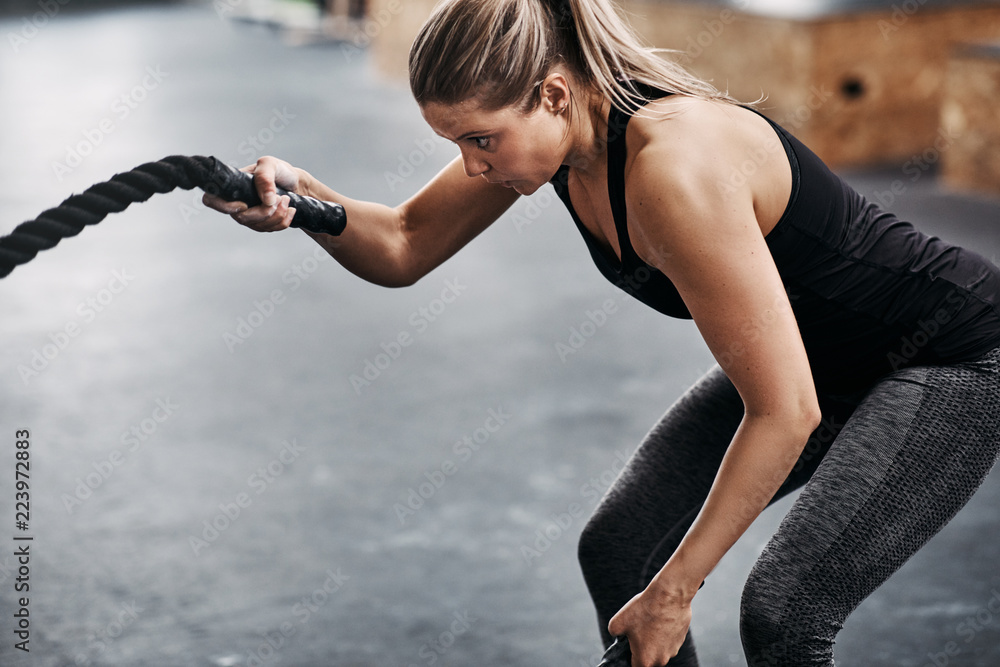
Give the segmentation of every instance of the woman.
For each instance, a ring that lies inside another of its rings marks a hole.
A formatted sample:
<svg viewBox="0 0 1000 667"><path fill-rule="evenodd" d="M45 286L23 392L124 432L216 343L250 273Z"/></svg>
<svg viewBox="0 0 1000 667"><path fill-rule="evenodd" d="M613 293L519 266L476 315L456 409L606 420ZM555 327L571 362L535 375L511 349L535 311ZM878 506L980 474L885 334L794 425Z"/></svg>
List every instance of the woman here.
<svg viewBox="0 0 1000 667"><path fill-rule="evenodd" d="M804 485L801 494L753 569L743 594L740 631L750 665L833 665L832 642L846 617L964 505L996 461L1000 444L1000 270L974 254L922 234L861 198L784 130L641 46L607 0L444 0L429 19L410 50L410 82L424 117L438 134L456 143L462 153L413 198L396 208L347 199L298 168L267 156L251 167L264 205L253 208L208 197L207 203L257 231L284 230L296 214L273 186L345 204L349 223L342 237L313 237L348 269L367 280L387 286L410 285L456 252L498 218L516 199L552 182L569 208L600 271L621 287L668 316L692 318L719 363L668 410L637 451L584 530L578 553L607 645L615 635L629 637L634 667L698 664L689 631L692 598L716 564L770 501ZM767 156L753 174L734 180L748 156Z"/></svg>

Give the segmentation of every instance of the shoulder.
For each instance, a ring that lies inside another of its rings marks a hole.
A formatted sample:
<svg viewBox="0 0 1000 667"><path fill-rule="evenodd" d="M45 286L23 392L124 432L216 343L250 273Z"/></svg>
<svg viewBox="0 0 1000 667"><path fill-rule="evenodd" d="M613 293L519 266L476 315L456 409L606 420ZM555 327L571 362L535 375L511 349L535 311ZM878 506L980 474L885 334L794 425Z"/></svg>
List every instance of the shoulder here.
<svg viewBox="0 0 1000 667"><path fill-rule="evenodd" d="M729 186L733 170L738 168L746 153L746 146L755 142L755 124L749 121L746 114L756 115L749 110L729 104L680 96L672 96L652 103L630 121L626 136L628 158L625 165L626 201L629 211L630 234L637 251L644 260L655 265L655 245L652 241L691 240L694 235L711 237L724 233L727 221L737 219L744 223L753 212L753 189L748 185L735 189Z"/></svg>
<svg viewBox="0 0 1000 667"><path fill-rule="evenodd" d="M671 96L648 105L631 120L626 134L627 158L625 166L626 184L647 188L653 185L672 189L707 188L708 192L696 194L720 194L719 186L727 180L733 168L737 168L747 153L747 148L760 140L760 118L747 109L730 104L681 96Z"/></svg>
<svg viewBox="0 0 1000 667"><path fill-rule="evenodd" d="M635 114L629 123L626 135L626 140L630 156L636 156L649 149L664 151L669 150L673 156L689 159L712 154L723 157L728 153L733 153L737 146L747 140L747 132L754 128L747 122L756 114L748 109L729 103L707 100L681 95L672 95L649 103Z"/></svg>

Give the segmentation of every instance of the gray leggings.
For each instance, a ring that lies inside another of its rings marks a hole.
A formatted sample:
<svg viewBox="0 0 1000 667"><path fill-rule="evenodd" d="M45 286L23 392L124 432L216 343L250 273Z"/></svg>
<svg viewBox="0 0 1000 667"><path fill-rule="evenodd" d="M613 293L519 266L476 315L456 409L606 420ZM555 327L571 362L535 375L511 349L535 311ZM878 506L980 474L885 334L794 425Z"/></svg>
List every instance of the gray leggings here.
<svg viewBox="0 0 1000 667"><path fill-rule="evenodd" d="M805 486L754 566L743 591L740 622L744 649L749 665L833 667L833 641L849 614L952 518L980 486L1000 453L1000 351L999 347L976 361L905 369L881 378L856 405L821 398L823 422L810 439L797 465L774 499ZM643 589L674 551L699 510L743 414L743 403L727 377L716 366L677 401L641 444L584 529L578 550L584 576L595 604L605 645L611 642L606 630L609 619L632 597ZM698 664L690 632L679 654L669 667L690 667Z"/></svg>

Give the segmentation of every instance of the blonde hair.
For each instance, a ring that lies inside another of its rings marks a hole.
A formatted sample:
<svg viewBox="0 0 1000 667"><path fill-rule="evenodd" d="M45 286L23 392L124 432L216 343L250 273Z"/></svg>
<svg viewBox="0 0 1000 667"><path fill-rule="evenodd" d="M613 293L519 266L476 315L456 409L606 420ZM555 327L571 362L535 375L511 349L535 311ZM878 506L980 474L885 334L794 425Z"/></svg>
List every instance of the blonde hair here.
<svg viewBox="0 0 1000 667"><path fill-rule="evenodd" d="M666 92L737 103L732 97L686 71L683 67L658 55L666 50L647 47L619 14L611 0L444 0L438 4L413 43L409 55L410 86L417 103L454 104L474 98L485 108L494 110L514 105L526 113L535 109L540 101L540 85L555 65L564 65L578 81L611 100L619 108L633 112L641 108L643 98L637 83Z"/></svg>

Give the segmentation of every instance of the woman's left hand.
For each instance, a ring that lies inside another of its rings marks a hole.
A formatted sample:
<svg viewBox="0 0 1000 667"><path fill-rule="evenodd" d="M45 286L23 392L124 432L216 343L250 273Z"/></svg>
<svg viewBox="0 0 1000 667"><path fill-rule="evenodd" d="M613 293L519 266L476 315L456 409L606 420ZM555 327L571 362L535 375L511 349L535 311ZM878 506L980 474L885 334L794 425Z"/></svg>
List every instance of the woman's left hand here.
<svg viewBox="0 0 1000 667"><path fill-rule="evenodd" d="M677 655L689 629L692 614L690 598L668 594L658 587L655 582L630 600L610 621L608 629L613 636L627 635L632 654L632 667L662 667L668 664L670 659Z"/></svg>

